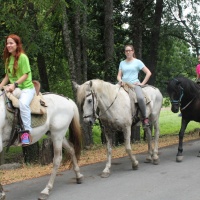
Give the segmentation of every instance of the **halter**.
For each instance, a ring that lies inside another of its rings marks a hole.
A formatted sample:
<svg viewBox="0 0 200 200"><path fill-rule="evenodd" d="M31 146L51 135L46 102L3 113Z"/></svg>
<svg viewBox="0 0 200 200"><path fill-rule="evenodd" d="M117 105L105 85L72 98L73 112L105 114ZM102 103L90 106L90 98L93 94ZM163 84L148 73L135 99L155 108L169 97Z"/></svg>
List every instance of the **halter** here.
<svg viewBox="0 0 200 200"><path fill-rule="evenodd" d="M95 120L98 119L108 111L115 101L118 95L119 91L121 87L122 86L120 86L118 91L113 101L103 113L99 116L97 115L95 110L94 107L94 96L96 99L97 100L95 92L91 90L91 93L85 96L87 97L91 95L92 95L93 105L93 113L89 115L83 116L84 119L92 116Z"/></svg>
<svg viewBox="0 0 200 200"><path fill-rule="evenodd" d="M182 87L180 85L180 88L181 92L179 93L181 93L179 99L177 100L170 100L171 104L180 104L181 101L184 94L184 91Z"/></svg>
<svg viewBox="0 0 200 200"><path fill-rule="evenodd" d="M176 104L180 105L182 98L184 94L184 90L181 85L180 87L179 85L179 87L181 91L180 94L181 92L179 99L177 100L170 100L171 104ZM197 96L193 97L193 99L185 106L181 109L180 108L181 111L187 108L193 101L196 97ZM177 81L179 80L175 79L173 80Z"/></svg>
<svg viewBox="0 0 200 200"><path fill-rule="evenodd" d="M93 110L92 114L84 116L83 117L84 119L92 116L95 120L99 117L98 116L95 111L94 104L94 99L96 96L95 92L91 90L91 92L87 95L85 96L88 97L91 95L92 95L93 105L92 110Z"/></svg>

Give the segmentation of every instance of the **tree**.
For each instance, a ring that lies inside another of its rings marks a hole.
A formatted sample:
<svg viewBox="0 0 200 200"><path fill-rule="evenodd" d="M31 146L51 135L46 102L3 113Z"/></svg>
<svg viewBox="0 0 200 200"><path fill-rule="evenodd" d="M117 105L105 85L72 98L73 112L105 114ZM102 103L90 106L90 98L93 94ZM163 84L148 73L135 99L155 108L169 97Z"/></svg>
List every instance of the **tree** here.
<svg viewBox="0 0 200 200"><path fill-rule="evenodd" d="M157 0L156 3L154 19L153 25L151 29L150 50L149 55L150 53L149 60L148 58L149 62L147 64L149 68L152 73L152 76L150 77L149 84L155 85L156 74L156 70L158 55L159 40L160 36L161 21L163 8L163 0Z"/></svg>

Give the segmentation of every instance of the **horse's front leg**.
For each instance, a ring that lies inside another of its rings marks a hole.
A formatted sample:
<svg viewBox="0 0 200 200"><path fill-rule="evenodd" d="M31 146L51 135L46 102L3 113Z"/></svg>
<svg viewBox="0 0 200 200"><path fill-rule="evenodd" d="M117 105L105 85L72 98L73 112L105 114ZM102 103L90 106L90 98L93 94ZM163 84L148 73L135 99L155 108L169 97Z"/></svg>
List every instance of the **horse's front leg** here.
<svg viewBox="0 0 200 200"><path fill-rule="evenodd" d="M179 132L179 139L178 152L176 156L176 160L177 162L181 162L183 159L183 154L182 156L183 148L183 141L185 130L190 120L187 120L182 117L181 128Z"/></svg>
<svg viewBox="0 0 200 200"><path fill-rule="evenodd" d="M107 132L105 135L107 143L107 159L106 166L103 171L101 175L102 178L106 178L109 177L110 173L111 164L112 154L112 140L107 134Z"/></svg>
<svg viewBox="0 0 200 200"><path fill-rule="evenodd" d="M0 183L0 200L4 200L6 196L2 186Z"/></svg>
<svg viewBox="0 0 200 200"><path fill-rule="evenodd" d="M54 153L53 164L53 168L49 181L44 190L41 191L40 196L38 199L39 200L46 200L48 197L50 192L53 187L54 181L59 167L62 159L62 140L56 141L56 143L53 139Z"/></svg>
<svg viewBox="0 0 200 200"><path fill-rule="evenodd" d="M126 127L123 132L124 132L125 146L126 151L130 158L132 163L132 169L134 170L138 169L138 165L139 163L136 159L135 155L132 154L132 150L130 142L131 130L131 126L127 127Z"/></svg>

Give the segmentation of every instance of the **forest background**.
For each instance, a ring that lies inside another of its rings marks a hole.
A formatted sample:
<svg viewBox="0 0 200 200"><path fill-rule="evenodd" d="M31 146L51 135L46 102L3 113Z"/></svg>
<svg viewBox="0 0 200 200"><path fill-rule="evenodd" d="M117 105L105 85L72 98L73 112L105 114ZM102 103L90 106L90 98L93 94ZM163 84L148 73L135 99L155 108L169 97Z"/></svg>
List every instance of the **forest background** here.
<svg viewBox="0 0 200 200"><path fill-rule="evenodd" d="M136 52L136 57L142 60L153 74L148 83L158 87L165 98L166 90L165 81L180 74L194 80L196 79L195 69L197 62L197 57L200 52L200 30L199 26L200 18L199 12L200 4L199 0L133 0L48 0L0 0L0 48L3 54L6 36L12 33L18 34L22 39L24 48L30 60L31 66L33 73L33 79L40 80L42 87L42 92L52 92L62 94L75 100L75 92L72 86L72 80L80 84L88 80L97 78L113 83L117 82L116 78L118 70L119 62L125 58L124 53L124 46L127 44L133 44ZM90 145L92 138L88 132L89 128L84 125L85 139L85 143ZM0 79L4 77L4 64L2 58L0 61ZM144 74L140 74L141 79Z"/></svg>

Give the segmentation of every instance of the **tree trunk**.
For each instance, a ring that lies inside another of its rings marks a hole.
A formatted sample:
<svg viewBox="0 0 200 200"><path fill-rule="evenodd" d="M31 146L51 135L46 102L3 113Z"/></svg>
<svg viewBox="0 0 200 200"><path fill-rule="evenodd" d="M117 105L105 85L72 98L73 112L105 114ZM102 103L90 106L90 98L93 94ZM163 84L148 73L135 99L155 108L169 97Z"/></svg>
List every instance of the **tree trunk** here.
<svg viewBox="0 0 200 200"><path fill-rule="evenodd" d="M29 146L22 147L23 154L24 160L25 163L27 164L31 164L31 163L33 164L38 162L39 160L39 142L37 142Z"/></svg>
<svg viewBox="0 0 200 200"><path fill-rule="evenodd" d="M41 147L40 162L42 165L46 165L52 163L53 161L54 152L53 149L53 144L51 138L47 138L43 139Z"/></svg>
<svg viewBox="0 0 200 200"><path fill-rule="evenodd" d="M81 36L82 40L81 43L82 41L82 64L83 62L82 67L82 80L83 82L87 81L87 69L88 71L87 67L88 63L87 58L87 39L86 35L87 27L87 16L86 12L83 12L82 15L82 32ZM87 0L83 0L83 3L87 9Z"/></svg>
<svg viewBox="0 0 200 200"><path fill-rule="evenodd" d="M0 165L5 164L5 160L4 151L5 153L4 147L2 151L0 154Z"/></svg>
<svg viewBox="0 0 200 200"><path fill-rule="evenodd" d="M70 38L70 33L68 25L68 19L66 11L66 7L64 3L63 8L63 28L62 26L63 34L64 44L66 51L68 63L70 75L71 77L71 81L76 81L75 63L74 57L72 49L72 46ZM75 93L75 89L73 89L74 95Z"/></svg>
<svg viewBox="0 0 200 200"><path fill-rule="evenodd" d="M71 81L73 81L77 82L76 71L74 55L73 54L71 41L70 37L70 33L68 25L68 19L66 11L66 7L64 5L63 7L63 33L64 43L67 55L68 64L71 77ZM81 123L83 135L84 142L83 143L88 146L91 144L93 144L92 138L89 136L92 135L92 131L91 127L87 126L84 122L83 124L82 115L80 115L81 117ZM76 97L76 90L73 86L73 89L74 97ZM80 109L79 107L79 111L80 113ZM76 51L75 53L77 53ZM79 51L78 53L80 53ZM77 59L79 59L78 57ZM78 60L77 62L79 62Z"/></svg>
<svg viewBox="0 0 200 200"><path fill-rule="evenodd" d="M77 4L75 7L74 5L75 10L75 14L73 15L74 17L74 27L73 25L74 29L74 54L75 64L75 68L77 83L82 83L82 69L80 68L82 68L81 64L82 66L81 59L81 41L80 24L80 8Z"/></svg>
<svg viewBox="0 0 200 200"><path fill-rule="evenodd" d="M157 62L158 56L158 51L160 32L161 21L163 8L163 0L157 0L156 3L155 14L154 25L151 32L152 32L151 38L150 55L150 60L148 66L151 72L152 72L152 76L150 77L149 84L153 85L155 84L156 76L155 74Z"/></svg>
<svg viewBox="0 0 200 200"><path fill-rule="evenodd" d="M44 54L38 53L37 58L38 69L40 77L40 80L42 88L40 88L46 92L50 91L48 79L46 67L45 59L43 55Z"/></svg>
<svg viewBox="0 0 200 200"><path fill-rule="evenodd" d="M140 139L140 125L136 125L136 126L133 127L132 125L131 130L131 142L133 143L137 141L140 141L141 137Z"/></svg>
<svg viewBox="0 0 200 200"><path fill-rule="evenodd" d="M112 64L113 66L114 42L114 38L113 19L113 0L104 0L104 47L105 57L104 55L105 60L104 65L105 77L105 81L114 81L116 80L112 80L113 75L112 72L113 71L113 73L116 73L113 69ZM115 74L114 78L116 76Z"/></svg>
<svg viewBox="0 0 200 200"><path fill-rule="evenodd" d="M143 6L143 1L132 1L132 7L131 11L132 16L130 24L131 34L131 38L133 42L134 50L135 48L135 53L137 58L142 59L142 36L144 27L143 20L143 14L142 10Z"/></svg>

